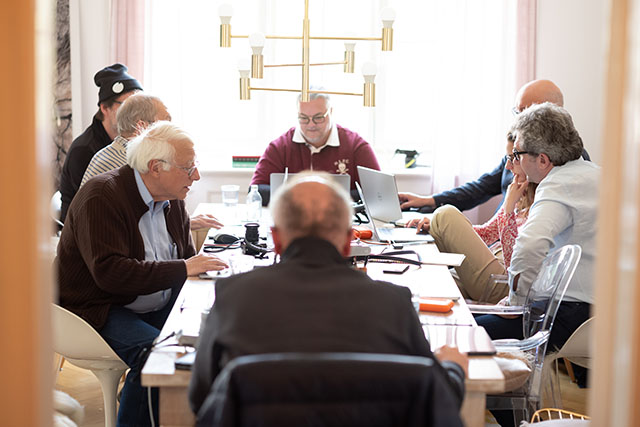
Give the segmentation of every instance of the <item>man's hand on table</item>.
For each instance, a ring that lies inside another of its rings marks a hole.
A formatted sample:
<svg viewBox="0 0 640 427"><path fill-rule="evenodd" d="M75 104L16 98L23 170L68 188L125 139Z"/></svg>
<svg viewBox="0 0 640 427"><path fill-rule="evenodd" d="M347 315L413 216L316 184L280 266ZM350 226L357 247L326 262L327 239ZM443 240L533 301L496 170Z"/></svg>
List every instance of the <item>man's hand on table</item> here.
<svg viewBox="0 0 640 427"><path fill-rule="evenodd" d="M199 215L195 215L190 218L190 226L192 230L195 230L208 228L212 228L219 229L224 225L216 218L210 214L201 214Z"/></svg>
<svg viewBox="0 0 640 427"><path fill-rule="evenodd" d="M468 370L469 360L467 355L460 353L456 347L444 346L437 349L434 353L436 357L440 362L449 361L453 362L459 365L463 370L465 374L465 377L468 377Z"/></svg>
<svg viewBox="0 0 640 427"><path fill-rule="evenodd" d="M187 276L194 276L203 273L207 271L216 270L222 270L229 267L226 263L215 255L203 253L194 256L190 258L185 261L187 270Z"/></svg>
<svg viewBox="0 0 640 427"><path fill-rule="evenodd" d="M405 210L411 208L420 208L426 206L435 207L435 200L431 197L425 197L418 195L414 193L406 192L401 192L397 194L401 205L401 209Z"/></svg>
<svg viewBox="0 0 640 427"><path fill-rule="evenodd" d="M409 220L405 226L405 227L410 228L414 227L417 229L416 234L425 234L429 232L430 226L430 220L426 215L422 218L417 218Z"/></svg>

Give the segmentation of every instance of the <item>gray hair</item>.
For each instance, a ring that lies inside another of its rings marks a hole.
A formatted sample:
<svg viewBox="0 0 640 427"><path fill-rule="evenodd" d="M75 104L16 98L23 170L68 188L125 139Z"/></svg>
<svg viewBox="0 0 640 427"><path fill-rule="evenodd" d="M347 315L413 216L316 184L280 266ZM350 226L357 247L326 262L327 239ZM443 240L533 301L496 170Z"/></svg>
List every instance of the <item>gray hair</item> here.
<svg viewBox="0 0 640 427"><path fill-rule="evenodd" d="M329 94L323 93L309 93L309 101L312 101L316 99L324 99L327 109L331 107L331 103ZM311 85L310 90L314 90L321 91L325 90L323 87L319 86L312 86ZM297 97L297 105L298 107L300 103L302 98L302 93L300 93Z"/></svg>
<svg viewBox="0 0 640 427"><path fill-rule="evenodd" d="M127 146L127 164L141 174L145 174L149 172L148 163L155 159L164 161L163 170L169 170L175 159L176 148L174 144L178 142L187 141L193 147L193 143L189 134L176 125L166 121L158 121L150 126L139 135L129 142Z"/></svg>
<svg viewBox="0 0 640 427"><path fill-rule="evenodd" d="M139 131L138 122L141 121L150 124L155 122L158 113L158 109L165 106L158 97L143 93L138 93L127 98L117 112L116 117L118 133L123 136L129 136L134 135Z"/></svg>
<svg viewBox="0 0 640 427"><path fill-rule="evenodd" d="M351 229L353 210L350 196L341 186L337 184L329 174L324 172L309 172L302 172L286 183L276 194L271 203L271 211L275 226L281 229L295 238L302 237L317 237L334 242L336 238L340 238ZM298 186L313 182L324 185L327 191L305 191Z"/></svg>
<svg viewBox="0 0 640 427"><path fill-rule="evenodd" d="M583 150L583 144L580 136L574 125L570 114L563 108L549 102L533 105L517 116L513 130L522 143L522 150L527 151L531 154L546 154L554 166L561 166L570 161L580 158Z"/></svg>

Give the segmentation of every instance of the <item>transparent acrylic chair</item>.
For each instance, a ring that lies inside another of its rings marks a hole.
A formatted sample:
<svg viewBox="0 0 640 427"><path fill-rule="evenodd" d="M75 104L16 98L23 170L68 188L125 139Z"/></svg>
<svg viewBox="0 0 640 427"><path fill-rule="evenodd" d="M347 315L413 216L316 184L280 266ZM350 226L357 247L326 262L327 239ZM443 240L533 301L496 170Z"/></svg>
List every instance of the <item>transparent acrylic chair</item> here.
<svg viewBox="0 0 640 427"><path fill-rule="evenodd" d="M555 316L580 259L582 249L577 245L566 245L547 256L542 265L537 277L534 281L522 306L505 306L469 305L470 310L476 314L522 315L524 340L513 339L493 340L498 352L525 353L531 361L532 374L522 388L509 390L504 395L487 395L487 409L502 410L513 410L517 426L521 420L528 420L532 413L539 409L544 358Z"/></svg>

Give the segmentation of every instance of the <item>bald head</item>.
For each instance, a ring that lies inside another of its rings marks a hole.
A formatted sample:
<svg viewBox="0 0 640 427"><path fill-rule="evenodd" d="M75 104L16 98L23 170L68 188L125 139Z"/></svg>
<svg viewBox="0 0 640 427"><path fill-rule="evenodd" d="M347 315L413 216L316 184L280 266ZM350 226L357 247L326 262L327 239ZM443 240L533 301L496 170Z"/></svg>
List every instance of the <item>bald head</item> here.
<svg viewBox="0 0 640 427"><path fill-rule="evenodd" d="M272 202L272 214L274 222L274 241L277 251L282 252L295 239L305 237L312 237L321 238L330 242L342 253L349 244L351 236L351 225L352 209L349 195L325 173L302 173L288 183L277 193Z"/></svg>
<svg viewBox="0 0 640 427"><path fill-rule="evenodd" d="M515 103L515 109L518 113L534 104L541 104L545 102L549 102L562 107L563 105L563 95L559 88L552 82L548 80L534 80L524 85L517 93Z"/></svg>

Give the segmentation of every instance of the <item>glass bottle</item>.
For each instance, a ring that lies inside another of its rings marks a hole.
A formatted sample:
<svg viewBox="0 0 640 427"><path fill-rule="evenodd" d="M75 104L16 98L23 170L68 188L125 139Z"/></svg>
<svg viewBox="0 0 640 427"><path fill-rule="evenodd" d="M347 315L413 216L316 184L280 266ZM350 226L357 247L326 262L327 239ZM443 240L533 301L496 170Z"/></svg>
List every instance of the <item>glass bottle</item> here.
<svg viewBox="0 0 640 427"><path fill-rule="evenodd" d="M261 215L262 202L262 198L258 190L258 185L251 185L250 190L246 198L247 221L252 222L259 222Z"/></svg>

